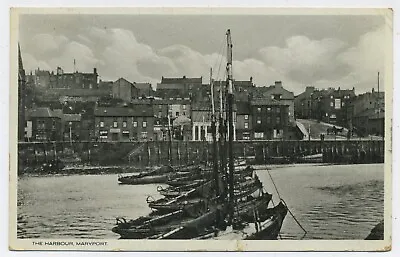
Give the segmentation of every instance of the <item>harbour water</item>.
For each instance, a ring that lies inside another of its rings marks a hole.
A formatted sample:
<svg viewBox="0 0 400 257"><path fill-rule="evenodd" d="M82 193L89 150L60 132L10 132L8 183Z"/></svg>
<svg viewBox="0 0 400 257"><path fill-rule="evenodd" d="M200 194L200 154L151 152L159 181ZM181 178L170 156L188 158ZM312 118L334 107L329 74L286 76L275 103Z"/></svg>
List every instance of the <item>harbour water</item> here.
<svg viewBox="0 0 400 257"><path fill-rule="evenodd" d="M18 238L32 238L75 239L82 238L115 239L119 237L111 231L117 216L133 218L148 214L150 210L147 206L146 199L149 195L156 199L160 197L156 189L158 185L117 185L117 175L108 175L40 176L42 177L24 176L19 178L18 185L17 234ZM292 212L308 232L304 239L364 239L378 222L383 219L384 177L383 164L359 164L357 165L342 165L322 166L296 165L276 167L269 170L258 170L257 172L267 191L273 194L276 203L279 199L270 178L270 174L278 189L280 197L284 199ZM289 213L285 220L281 231L282 239L302 239L303 233Z"/></svg>

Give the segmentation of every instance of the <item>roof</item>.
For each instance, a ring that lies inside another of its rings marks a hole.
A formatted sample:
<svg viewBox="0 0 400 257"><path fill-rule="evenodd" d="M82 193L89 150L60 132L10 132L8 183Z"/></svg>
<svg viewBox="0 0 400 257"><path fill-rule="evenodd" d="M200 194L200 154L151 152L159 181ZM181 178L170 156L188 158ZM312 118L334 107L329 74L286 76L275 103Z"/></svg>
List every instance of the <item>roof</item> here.
<svg viewBox="0 0 400 257"><path fill-rule="evenodd" d="M245 114L249 114L250 112L250 103L248 102L238 102L236 103L237 107L237 113L238 115Z"/></svg>
<svg viewBox="0 0 400 257"><path fill-rule="evenodd" d="M164 84L202 84L202 77L196 78L191 78L184 76L179 78L178 77L174 77L170 78L162 77L161 83Z"/></svg>
<svg viewBox="0 0 400 257"><path fill-rule="evenodd" d="M156 99L152 100L155 105L177 104L190 104L190 101L191 100L182 98L183 99L178 99L174 98L176 99Z"/></svg>
<svg viewBox="0 0 400 257"><path fill-rule="evenodd" d="M257 97L265 97L276 94L280 94L281 95L281 99L294 99L294 93L285 89L280 81L276 81L275 84L267 87L255 87L255 94L253 94Z"/></svg>
<svg viewBox="0 0 400 257"><path fill-rule="evenodd" d="M39 118L60 118L59 116L55 115L51 109L47 107L41 107L32 111L30 116L32 117Z"/></svg>
<svg viewBox="0 0 400 257"><path fill-rule="evenodd" d="M53 94L61 96L66 96L85 97L94 96L98 97L103 96L109 96L110 94L110 90L106 89L74 89L58 88L54 88L52 89L48 89L46 90L46 94Z"/></svg>
<svg viewBox="0 0 400 257"><path fill-rule="evenodd" d="M289 105L279 101L266 97L262 98L253 98L250 103L253 106L264 106L271 105L269 106L276 105Z"/></svg>
<svg viewBox="0 0 400 257"><path fill-rule="evenodd" d="M176 126L178 126L191 125L191 121L188 117L184 116L179 116L173 121L173 125Z"/></svg>
<svg viewBox="0 0 400 257"><path fill-rule="evenodd" d="M140 89L144 90L143 89L147 90L147 89L151 88L151 83L139 83L135 82L133 83L136 88Z"/></svg>
<svg viewBox="0 0 400 257"><path fill-rule="evenodd" d="M81 114L64 114L64 121L71 122L69 121L73 122L77 122L81 121Z"/></svg>
<svg viewBox="0 0 400 257"><path fill-rule="evenodd" d="M153 117L153 110L150 104L149 106L148 104L147 108L143 105L141 105L136 108L124 107L97 107L94 112L95 117L96 116L105 117Z"/></svg>
<svg viewBox="0 0 400 257"><path fill-rule="evenodd" d="M36 70L35 73L36 76L50 76L50 71L44 70Z"/></svg>
<svg viewBox="0 0 400 257"><path fill-rule="evenodd" d="M54 116L56 116L60 118L63 118L63 110L61 109L55 109L52 111Z"/></svg>

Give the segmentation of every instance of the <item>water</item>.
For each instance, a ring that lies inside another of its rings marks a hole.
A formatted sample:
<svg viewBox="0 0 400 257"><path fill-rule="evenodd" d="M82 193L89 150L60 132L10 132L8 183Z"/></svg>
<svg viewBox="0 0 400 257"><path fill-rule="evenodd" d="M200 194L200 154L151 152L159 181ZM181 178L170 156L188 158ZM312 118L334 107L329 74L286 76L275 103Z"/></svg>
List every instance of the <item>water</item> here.
<svg viewBox="0 0 400 257"><path fill-rule="evenodd" d="M117 185L117 175L75 175L71 176L23 177L18 180L18 215L17 234L18 238L84 238L115 239L119 236L110 231L115 223L115 217L120 216L135 218L148 213L149 209L146 202L146 197L150 195L156 199L160 197L156 189L158 185L145 185L139 186ZM290 209L308 233L304 239L364 239L370 231L383 217L383 164L369 164L367 165L330 166L312 166L300 165L289 167L274 168L270 172L278 188L279 194L286 202ZM288 213L281 230L283 239L302 239L303 232ZM279 199L267 172L261 169L258 173L268 192L273 193L275 202Z"/></svg>

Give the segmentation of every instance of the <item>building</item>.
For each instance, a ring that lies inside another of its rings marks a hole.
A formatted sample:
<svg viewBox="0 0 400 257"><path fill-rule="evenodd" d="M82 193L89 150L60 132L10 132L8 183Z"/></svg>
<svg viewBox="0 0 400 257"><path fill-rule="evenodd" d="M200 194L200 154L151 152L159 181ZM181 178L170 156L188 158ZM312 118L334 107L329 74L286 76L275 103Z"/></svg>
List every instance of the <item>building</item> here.
<svg viewBox="0 0 400 257"><path fill-rule="evenodd" d="M65 73L61 67L57 67L57 71L56 74L52 74L50 78L50 84L51 88L59 88L82 89L98 89L98 76L97 69L93 67L93 73L88 73L80 72L76 71L72 73Z"/></svg>
<svg viewBox="0 0 400 257"><path fill-rule="evenodd" d="M237 113L236 118L237 116L236 129L236 136L237 140L250 140L252 136L253 128L252 118L251 111L251 106L249 102L238 102L236 103L237 107Z"/></svg>
<svg viewBox="0 0 400 257"><path fill-rule="evenodd" d="M383 136L384 134L384 118L385 114L384 109L378 110L380 109L367 109L359 113L354 115L352 122L353 127L359 136L374 135Z"/></svg>
<svg viewBox="0 0 400 257"><path fill-rule="evenodd" d="M183 98L190 98L197 89L202 87L202 77L196 78L189 78L185 76L179 78L168 78L162 77L161 82L157 84L157 88L155 94L155 96L165 99L176 98L178 97Z"/></svg>
<svg viewBox="0 0 400 257"><path fill-rule="evenodd" d="M248 101L249 99L253 94L256 88L252 78L251 76L249 80L234 80L233 83L235 101L239 101L243 102L244 101ZM221 86L223 89L223 93L226 89L226 81L214 81L214 95L218 97L220 88Z"/></svg>
<svg viewBox="0 0 400 257"><path fill-rule="evenodd" d="M367 92L347 99L345 106L346 120L349 128L355 128L360 134L364 134L383 135L384 131L384 110L385 112L384 92L376 92L373 87L372 92Z"/></svg>
<svg viewBox="0 0 400 257"><path fill-rule="evenodd" d="M328 123L337 124L343 126L347 126L346 102L350 99L355 96L355 91L354 87L350 90L344 90L339 87L338 89L331 88L323 90L317 92L312 95L312 101L314 112L317 116L316 115L316 119L321 120Z"/></svg>
<svg viewBox="0 0 400 257"><path fill-rule="evenodd" d="M306 87L306 91L295 97L295 103L296 117L306 119L314 119L343 126L348 126L348 113L347 107L349 100L355 97L355 89L341 89L339 86L338 89L331 88L320 90L313 87Z"/></svg>
<svg viewBox="0 0 400 257"><path fill-rule="evenodd" d="M25 99L26 98L25 94L26 80L25 71L23 67L22 57L21 55L20 46L18 43L18 133L17 137L19 141L24 141L25 135Z"/></svg>
<svg viewBox="0 0 400 257"><path fill-rule="evenodd" d="M133 82L133 84L138 90L138 96L142 98L144 98L153 97L155 93L153 89L151 84L149 83L145 83Z"/></svg>
<svg viewBox="0 0 400 257"><path fill-rule="evenodd" d="M60 116L58 113L54 113L50 108L42 107L43 108L38 108L32 111L30 115L31 122L32 128L32 141L57 141L62 139L62 124Z"/></svg>
<svg viewBox="0 0 400 257"><path fill-rule="evenodd" d="M203 102L192 103L192 141L212 141L212 136L211 123L212 113L210 100ZM234 130L233 133L234 135L233 140L236 140L236 117L237 107L235 104L233 107L233 117L234 115L233 126ZM219 111L215 111L216 121L216 128L219 132L219 122L218 124ZM218 132L217 135L218 138Z"/></svg>
<svg viewBox="0 0 400 257"><path fill-rule="evenodd" d="M281 81L275 81L274 85L272 85L268 87L256 87L254 90L253 97L258 98L270 99L274 100L278 102L283 106L288 106L288 121L292 123L294 122L294 96L293 92L286 90L283 86Z"/></svg>
<svg viewBox="0 0 400 257"><path fill-rule="evenodd" d="M51 80L51 76L53 75L54 77L54 73L52 74L51 75L50 71L44 70L40 70L40 68L37 68L34 72L34 74L31 74L30 77L33 83L36 88L43 88L45 89L50 88Z"/></svg>
<svg viewBox="0 0 400 257"><path fill-rule="evenodd" d="M253 132L252 139L259 140L284 139L289 139L289 130L291 126L289 119L289 105L285 103L274 99L270 98L253 98L250 103L252 118L251 117Z"/></svg>
<svg viewBox="0 0 400 257"><path fill-rule="evenodd" d="M63 114L63 121L62 119L63 127L63 140L66 141L77 141L81 139L81 132L82 134L81 127L81 114Z"/></svg>
<svg viewBox="0 0 400 257"><path fill-rule="evenodd" d="M315 91L316 91L315 87L309 86L307 86L304 92L296 96L294 100L295 118L306 119L311 119L311 117L314 111L312 107L312 96Z"/></svg>
<svg viewBox="0 0 400 257"><path fill-rule="evenodd" d="M156 136L154 132L154 118L152 106L148 105L147 107L143 106L137 107L135 108L127 105L123 107L96 107L94 112L95 118L95 135L98 140L103 141L142 141L155 140Z"/></svg>
<svg viewBox="0 0 400 257"><path fill-rule="evenodd" d="M191 117L191 103L190 99L186 98L181 98L177 97L179 98L161 99L153 99L151 102L153 106L154 114L156 116L159 118L167 118L168 116L173 120L178 117L180 116L184 116L190 119Z"/></svg>
<svg viewBox="0 0 400 257"><path fill-rule="evenodd" d="M117 98L121 99L126 102L131 102L132 99L137 98L138 98L140 92L139 91L134 85L134 84L130 82L123 78L120 78L114 82L112 88L112 94L113 98Z"/></svg>

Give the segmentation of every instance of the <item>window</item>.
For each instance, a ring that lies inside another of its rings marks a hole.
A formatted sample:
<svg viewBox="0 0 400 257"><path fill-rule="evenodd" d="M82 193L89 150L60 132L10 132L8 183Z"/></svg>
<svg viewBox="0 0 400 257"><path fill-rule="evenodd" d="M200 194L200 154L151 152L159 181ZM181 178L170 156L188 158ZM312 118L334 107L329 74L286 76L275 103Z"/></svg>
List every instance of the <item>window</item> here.
<svg viewBox="0 0 400 257"><path fill-rule="evenodd" d="M276 123L279 124L281 120L280 121L280 117L276 117Z"/></svg>
<svg viewBox="0 0 400 257"><path fill-rule="evenodd" d="M147 134L148 136L147 132L141 132L141 138L143 139L147 139Z"/></svg>
<svg viewBox="0 0 400 257"><path fill-rule="evenodd" d="M267 110L268 112L271 111L271 107L267 107Z"/></svg>
<svg viewBox="0 0 400 257"><path fill-rule="evenodd" d="M261 108L259 106L257 109L258 112L261 112Z"/></svg>
<svg viewBox="0 0 400 257"><path fill-rule="evenodd" d="M130 134L129 131L123 131L122 133L122 137L125 139L129 139Z"/></svg>
<svg viewBox="0 0 400 257"><path fill-rule="evenodd" d="M276 113L280 113L281 110L280 107L277 107L276 109Z"/></svg>
<svg viewBox="0 0 400 257"><path fill-rule="evenodd" d="M330 98L333 99L333 95L331 95Z"/></svg>
<svg viewBox="0 0 400 257"><path fill-rule="evenodd" d="M127 127L127 121L123 121L122 125L124 129L125 128Z"/></svg>
<svg viewBox="0 0 400 257"><path fill-rule="evenodd" d="M249 119L249 115L246 114L244 117L245 120L248 120Z"/></svg>
<svg viewBox="0 0 400 257"><path fill-rule="evenodd" d="M116 121L113 122L113 127L116 128L118 127L118 122Z"/></svg>
<svg viewBox="0 0 400 257"><path fill-rule="evenodd" d="M267 118L267 124L270 124L271 122L271 117L269 115Z"/></svg>
<svg viewBox="0 0 400 257"><path fill-rule="evenodd" d="M261 119L259 118L257 118L257 124L261 124Z"/></svg>
<svg viewBox="0 0 400 257"><path fill-rule="evenodd" d="M264 133L262 132L255 132L254 137L257 139L262 139L264 137Z"/></svg>
<svg viewBox="0 0 400 257"><path fill-rule="evenodd" d="M250 133L248 132L244 132L243 135L243 140L249 140L250 138Z"/></svg>
<svg viewBox="0 0 400 257"><path fill-rule="evenodd" d="M182 106L183 110L186 110L186 105L184 105Z"/></svg>
<svg viewBox="0 0 400 257"><path fill-rule="evenodd" d="M158 118L161 118L162 114L162 112L160 110L158 113Z"/></svg>
<svg viewBox="0 0 400 257"><path fill-rule="evenodd" d="M100 121L100 127L103 128L104 126L104 121Z"/></svg>
<svg viewBox="0 0 400 257"><path fill-rule="evenodd" d="M45 122L42 120L37 120L37 128L40 129L44 129L45 127Z"/></svg>
<svg viewBox="0 0 400 257"><path fill-rule="evenodd" d="M335 106L334 104L335 108L336 109L340 109L341 107L341 99L340 98L336 98L335 101Z"/></svg>
<svg viewBox="0 0 400 257"><path fill-rule="evenodd" d="M138 122L137 121L133 121L133 127L137 127L138 126Z"/></svg>
<svg viewBox="0 0 400 257"><path fill-rule="evenodd" d="M332 102L330 102L330 106L333 107L334 105L334 103Z"/></svg>
<svg viewBox="0 0 400 257"><path fill-rule="evenodd" d="M172 109L172 105L168 105L169 110L171 111Z"/></svg>
<svg viewBox="0 0 400 257"><path fill-rule="evenodd" d="M92 84L90 82L89 87L89 89L92 89Z"/></svg>
<svg viewBox="0 0 400 257"><path fill-rule="evenodd" d="M184 110L183 115L184 116L186 116L186 112Z"/></svg>
<svg viewBox="0 0 400 257"><path fill-rule="evenodd" d="M145 128L147 127L147 121L143 121L142 123L142 127Z"/></svg>
<svg viewBox="0 0 400 257"><path fill-rule="evenodd" d="M179 112L176 112L176 116L179 116Z"/></svg>
<svg viewBox="0 0 400 257"><path fill-rule="evenodd" d="M248 129L249 125L249 123L247 122L244 123L244 128L247 129Z"/></svg>
<svg viewBox="0 0 400 257"><path fill-rule="evenodd" d="M108 135L108 131L99 131L99 135L100 139L107 139Z"/></svg>

